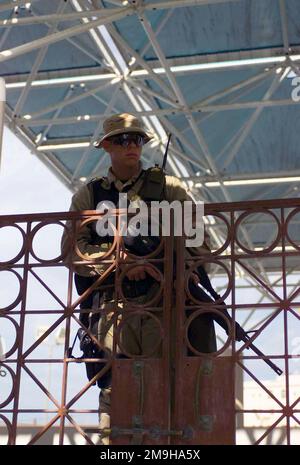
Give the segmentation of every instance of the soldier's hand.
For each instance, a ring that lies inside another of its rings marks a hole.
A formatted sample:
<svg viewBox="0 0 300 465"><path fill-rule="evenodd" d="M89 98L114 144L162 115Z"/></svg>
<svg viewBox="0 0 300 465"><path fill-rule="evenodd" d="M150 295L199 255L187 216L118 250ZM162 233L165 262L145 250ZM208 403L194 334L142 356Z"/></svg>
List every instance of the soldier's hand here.
<svg viewBox="0 0 300 465"><path fill-rule="evenodd" d="M189 276L189 280L190 278L196 286L201 283L200 279L197 273L196 272L192 272ZM177 283L175 279L174 284L174 289L176 289Z"/></svg>
<svg viewBox="0 0 300 465"><path fill-rule="evenodd" d="M148 265L138 265L138 266L131 268L127 273L127 277L131 280L136 280L136 281L144 279L147 277L147 274L151 276L158 281L160 280L160 275L155 269Z"/></svg>
<svg viewBox="0 0 300 465"><path fill-rule="evenodd" d="M147 274L153 277L155 280L160 281L160 275L158 271L153 267L148 264L140 264L142 265L137 265L129 269L126 274L129 280L133 280L138 281L144 279L146 279L147 275ZM126 263L127 258L129 258L127 254L124 251L123 257L122 257L125 261Z"/></svg>
<svg viewBox="0 0 300 465"><path fill-rule="evenodd" d="M193 272L190 275L190 279L192 280L195 285L201 284L200 283L200 279L197 273Z"/></svg>

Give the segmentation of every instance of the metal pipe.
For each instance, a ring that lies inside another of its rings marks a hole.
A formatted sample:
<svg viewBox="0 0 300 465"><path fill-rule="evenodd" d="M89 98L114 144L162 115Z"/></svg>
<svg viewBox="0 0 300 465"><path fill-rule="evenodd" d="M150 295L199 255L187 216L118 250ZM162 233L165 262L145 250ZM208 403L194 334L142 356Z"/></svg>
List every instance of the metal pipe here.
<svg viewBox="0 0 300 465"><path fill-rule="evenodd" d="M131 7L126 7L120 12L107 16L107 17L91 21L89 23L77 26L71 27L59 32L51 34L50 36L45 36L41 38L7 50L0 52L0 63L32 51L33 50L40 48L46 45L49 45L79 34L86 32L96 27L122 18L126 16L132 15L136 11Z"/></svg>
<svg viewBox="0 0 300 465"><path fill-rule="evenodd" d="M1 167L1 161L2 145L3 131L4 123L5 103L6 99L6 95L5 82L3 78L0 78L0 169Z"/></svg>

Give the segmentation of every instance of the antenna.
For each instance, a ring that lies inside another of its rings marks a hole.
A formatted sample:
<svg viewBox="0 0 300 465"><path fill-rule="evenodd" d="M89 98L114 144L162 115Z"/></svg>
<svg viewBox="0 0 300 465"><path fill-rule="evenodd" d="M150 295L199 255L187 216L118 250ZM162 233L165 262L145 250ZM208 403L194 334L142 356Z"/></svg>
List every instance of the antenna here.
<svg viewBox="0 0 300 465"><path fill-rule="evenodd" d="M163 172L165 169L167 158L169 144L172 136L171 132L168 136L168 139L166 148L163 160L162 168Z"/></svg>

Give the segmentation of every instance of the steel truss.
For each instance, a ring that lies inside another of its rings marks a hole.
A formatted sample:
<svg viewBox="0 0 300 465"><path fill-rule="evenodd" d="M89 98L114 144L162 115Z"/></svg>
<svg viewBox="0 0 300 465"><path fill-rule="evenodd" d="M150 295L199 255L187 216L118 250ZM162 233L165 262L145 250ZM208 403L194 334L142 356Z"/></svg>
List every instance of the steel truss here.
<svg viewBox="0 0 300 465"><path fill-rule="evenodd" d="M27 16L16 17L16 10L27 2L9 2L1 6L1 11L11 12L10 18L0 22L5 35L0 54L1 63L36 50L36 59L30 75L7 75L7 90L20 87L21 91L18 101L13 111L13 123L11 119L11 112L7 109L7 121L19 133L30 139L31 149L43 159L49 157L49 150L41 157L43 146L50 145L45 141L36 142L29 128L44 125L43 138L46 138L53 125L60 126L79 123L84 115L58 117L63 109L88 97L99 99L104 89L119 85L136 113L142 116L157 136L158 143L164 141L166 131L172 131L177 135L171 153L169 170L182 177L186 177L185 170L190 171L189 160L204 176L207 169L215 179L222 181L223 177L222 171L237 157L245 141L262 111L268 107L298 105L291 98L272 100L271 96L298 60L299 46L290 47L285 0L274 0L280 9L283 47L242 52L224 53L194 57L166 58L160 46L158 37L161 30L170 19L175 9L189 7L200 8L205 5L229 3L229 0L172 0L145 4L140 0L123 5L120 1L113 1L109 10L102 7L100 1L89 2L72 0L73 11L62 9L53 14L35 14L36 0ZM236 61L235 69L252 65L260 58L262 69L256 75L200 101L188 105L177 82L177 76L189 76L209 70L212 74L233 66L231 61ZM248 109L254 110L248 121L227 144L227 158L216 164L216 160L220 160L222 153L212 155L198 123L221 111ZM39 70L50 45L65 40L102 64L100 72L93 68L43 72ZM21 112L36 86L66 86L66 97L59 103L41 108L29 116ZM147 43L139 55L117 31L114 24L128 15L135 15L144 29ZM5 50L5 43L12 28L20 28L27 24L45 24L49 27L46 36L29 43ZM271 76L275 81L260 101L239 102L235 100L241 91L246 93ZM86 150L74 173L67 175L69 188L76 188L81 169L87 159L90 149ZM147 12L154 10L166 10L155 31L147 18ZM180 131L167 119L173 115L183 115L187 126ZM89 32L97 50L93 52L80 42L80 35ZM82 95L71 96L68 87L77 81L86 84ZM104 117L102 113L89 116L89 121L94 123L94 137L100 128L99 124ZM113 111L118 111L118 99L114 93L111 102L105 101L106 106ZM149 63L143 57L151 45L157 57ZM192 144L183 136L187 128L191 129L198 146ZM220 198L230 201L230 193L221 182ZM59 30L60 21L70 22L70 27ZM146 82L150 79L160 90L153 91ZM228 103L219 103L220 99L225 96L230 99ZM150 121L152 116L157 117L156 127ZM159 101L165 105L163 109L156 106ZM106 29L105 38L101 29L105 24ZM95 78L95 86L87 81ZM54 169L55 173L60 169L57 164ZM49 118L42 116L54 112ZM199 153L205 158L199 161ZM188 69L179 67L193 65ZM157 123L162 128L158 133ZM59 146L64 142L57 139ZM204 189L201 196L207 196ZM248 64L241 62L248 59ZM175 161L180 158L180 165ZM240 3L234 0L233 5Z"/></svg>
<svg viewBox="0 0 300 465"><path fill-rule="evenodd" d="M273 0L280 9L283 47L269 48L194 57L166 58L159 42L159 33L171 18L174 10L191 6L198 8L208 5L227 3L231 0L174 0L145 4L140 0L123 5L120 1L114 0L110 9L105 9L100 1L71 0L72 11L64 11L63 6L53 15L40 15L35 12L38 0L32 2L31 11L27 17L17 18L15 9L27 2L9 2L1 6L1 11L10 11L10 18L1 22L3 33L1 62L20 57L29 52L36 52L35 62L30 74L7 75L7 92L20 87L20 94L15 108L6 108L6 122L42 161L73 191L80 185L80 174L91 152L90 143L101 129L101 123L109 111L119 112L118 97L126 98L133 112L142 117L150 130L156 134L156 146L147 150L147 158L155 161L163 151L167 132L171 132L175 135L171 147L168 167L170 172L182 178L196 199L201 198L207 201L231 201L231 193L226 182L236 178L223 172L239 154L260 114L266 108L298 105L291 98L272 100L272 96L291 69L299 60L300 46L290 47L285 0ZM178 76L196 76L209 71L213 75L225 69L253 67L254 63L257 68L256 75L238 82L202 100L188 104L177 81ZM199 125L219 112L227 110L236 111L243 109L253 110L252 114L219 154L212 154ZM96 67L44 72L39 70L49 46L66 40L96 62ZM144 29L146 42L139 55L120 34L114 24L128 15L134 15ZM27 115L22 110L33 94L34 88L65 86L65 96L57 103L43 106ZM49 32L40 39L6 50L5 45L13 28L20 28L26 24L46 24ZM78 125L85 117L94 125L89 137L77 137L46 139L53 127L62 127L68 124ZM106 106L107 112L93 115L76 114L66 117L61 116L62 111L90 97ZM70 173L55 154L55 145L66 152L73 150L76 144L84 144L84 151L74 172ZM261 100L241 103L238 99L271 78L271 84ZM147 18L147 12L154 10L166 10L159 23L154 29ZM94 45L94 51L87 47L79 38L85 33L89 33ZM172 115L183 115L183 127L179 130L171 121ZM106 161L104 157L92 169L91 176L98 174ZM144 57L151 46L155 53L155 59L149 63ZM40 125L45 128L37 137L33 130ZM102 91L112 90L110 99L104 97ZM193 144L186 135L191 130L195 140ZM218 183L219 189L208 186L209 181ZM61 21L68 23L64 30L58 29ZM246 179L260 179L260 174L256 173ZM72 95L76 84L80 87L76 95ZM148 85L149 80L155 85L155 91ZM244 232L247 242L251 244L251 238ZM196 177L191 171L191 167L200 174ZM257 197L262 195L258 186ZM289 189L281 195L291 194ZM233 6L241 2L235 1L231 2ZM222 238L222 232L217 230L217 234ZM228 103L221 102L225 96ZM277 172L272 172L273 177L277 177ZM209 224L207 228L215 232ZM261 272L266 275L262 267Z"/></svg>

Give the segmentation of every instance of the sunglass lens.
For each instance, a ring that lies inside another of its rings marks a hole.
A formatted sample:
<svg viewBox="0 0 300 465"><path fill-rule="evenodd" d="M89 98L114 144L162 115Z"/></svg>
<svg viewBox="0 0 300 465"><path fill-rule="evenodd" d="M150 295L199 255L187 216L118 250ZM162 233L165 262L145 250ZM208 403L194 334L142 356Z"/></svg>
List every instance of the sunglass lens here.
<svg viewBox="0 0 300 465"><path fill-rule="evenodd" d="M140 147L140 146L144 145L145 141L145 138L140 134L129 133L125 133L111 138L111 141L116 145L120 145L124 147L128 147L131 143L134 143L135 145Z"/></svg>

